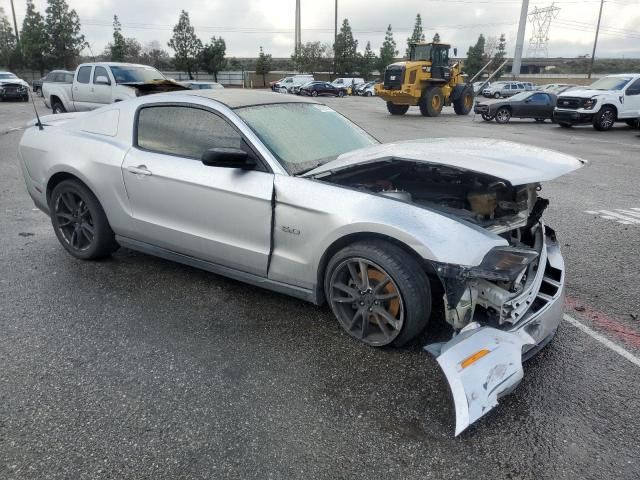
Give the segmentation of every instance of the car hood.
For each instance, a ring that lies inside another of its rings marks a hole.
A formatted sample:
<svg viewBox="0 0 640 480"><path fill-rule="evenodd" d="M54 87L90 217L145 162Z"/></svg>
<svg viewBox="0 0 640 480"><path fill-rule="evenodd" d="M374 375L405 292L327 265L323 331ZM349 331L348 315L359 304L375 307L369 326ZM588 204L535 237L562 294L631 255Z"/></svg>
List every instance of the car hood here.
<svg viewBox="0 0 640 480"><path fill-rule="evenodd" d="M576 89L568 91L559 94L559 98L565 97L584 98L591 98L598 95L602 95L607 94L613 92L606 90L584 89Z"/></svg>
<svg viewBox="0 0 640 480"><path fill-rule="evenodd" d="M445 166L487 174L506 181L515 186L552 180L560 176L582 167L587 161L555 151L507 141L482 138L435 138L382 144L349 152L341 155L334 160L305 173L304 177L320 177L358 165L371 164L386 161L413 161Z"/></svg>
<svg viewBox="0 0 640 480"><path fill-rule="evenodd" d="M0 79L0 85L6 85L4 84L13 85L28 86L27 82L21 79Z"/></svg>

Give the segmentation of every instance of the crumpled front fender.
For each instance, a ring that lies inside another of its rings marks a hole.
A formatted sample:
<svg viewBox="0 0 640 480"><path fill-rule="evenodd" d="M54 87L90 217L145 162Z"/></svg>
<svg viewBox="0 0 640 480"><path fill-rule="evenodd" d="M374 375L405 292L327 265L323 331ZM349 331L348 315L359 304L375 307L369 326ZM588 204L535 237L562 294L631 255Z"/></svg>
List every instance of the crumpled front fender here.
<svg viewBox="0 0 640 480"><path fill-rule="evenodd" d="M516 387L523 377L522 356L523 346L536 344L534 339L523 330L507 332L490 327L482 327L474 322L465 327L458 335L448 342L428 345L424 348L435 356L448 381L453 397L456 416L455 437L496 406L500 397L509 393Z"/></svg>

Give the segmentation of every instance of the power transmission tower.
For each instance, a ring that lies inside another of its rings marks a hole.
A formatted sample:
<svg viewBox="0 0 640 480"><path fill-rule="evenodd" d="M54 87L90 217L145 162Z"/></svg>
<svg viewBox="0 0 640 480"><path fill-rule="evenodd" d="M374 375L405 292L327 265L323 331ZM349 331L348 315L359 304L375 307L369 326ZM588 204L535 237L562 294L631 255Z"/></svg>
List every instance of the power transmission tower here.
<svg viewBox="0 0 640 480"><path fill-rule="evenodd" d="M548 47L549 37L548 37L551 21L556 18L560 9L552 3L550 7L541 8L535 7L533 11L528 16L529 20L533 25L533 32L529 41L529 45L527 51L527 57L532 58L548 57Z"/></svg>

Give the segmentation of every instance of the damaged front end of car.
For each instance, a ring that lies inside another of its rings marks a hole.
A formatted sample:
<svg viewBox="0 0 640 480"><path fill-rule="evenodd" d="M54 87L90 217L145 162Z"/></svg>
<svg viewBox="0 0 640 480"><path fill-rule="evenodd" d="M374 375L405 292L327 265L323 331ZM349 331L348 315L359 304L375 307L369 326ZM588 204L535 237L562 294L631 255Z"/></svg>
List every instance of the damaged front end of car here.
<svg viewBox="0 0 640 480"><path fill-rule="evenodd" d="M424 259L443 287L444 319L455 333L450 341L424 346L426 350L435 356L449 383L455 404L457 435L496 406L499 398L511 392L523 378L522 362L540 350L554 335L562 317L564 301L564 263L554 231L543 223L542 216L550 202L539 196L542 183L582 167L584 161L561 153L513 143L482 139L431 139L376 146L341 156L335 161L310 172L309 176L436 212L488 233L488 238L501 240L501 245L478 245L459 237L450 238L447 231L433 233L439 245L446 244L478 252L477 263L468 265Z"/></svg>
<svg viewBox="0 0 640 480"><path fill-rule="evenodd" d="M564 301L564 263L553 230L538 221L533 225L520 228L513 232L509 247L498 247L491 250L478 267L471 267L440 264L435 268L444 288L445 318L456 333L450 341L426 346L426 350L435 356L446 377L452 392L456 413L456 436L496 406L499 398L511 392L523 377L522 362L534 354L551 340L561 319Z"/></svg>

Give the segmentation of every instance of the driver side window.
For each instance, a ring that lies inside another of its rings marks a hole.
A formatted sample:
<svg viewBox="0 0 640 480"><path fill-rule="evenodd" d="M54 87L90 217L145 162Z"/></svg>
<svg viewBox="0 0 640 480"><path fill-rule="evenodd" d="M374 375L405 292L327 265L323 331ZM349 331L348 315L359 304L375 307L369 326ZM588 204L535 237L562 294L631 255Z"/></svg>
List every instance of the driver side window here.
<svg viewBox="0 0 640 480"><path fill-rule="evenodd" d="M626 95L640 95L640 79L638 79L634 82L627 88Z"/></svg>
<svg viewBox="0 0 640 480"><path fill-rule="evenodd" d="M212 148L241 148L243 143L241 135L223 118L209 111L200 108L185 106L150 106L141 108L138 114L137 123L137 146L143 149L155 152L200 160L205 151Z"/></svg>

